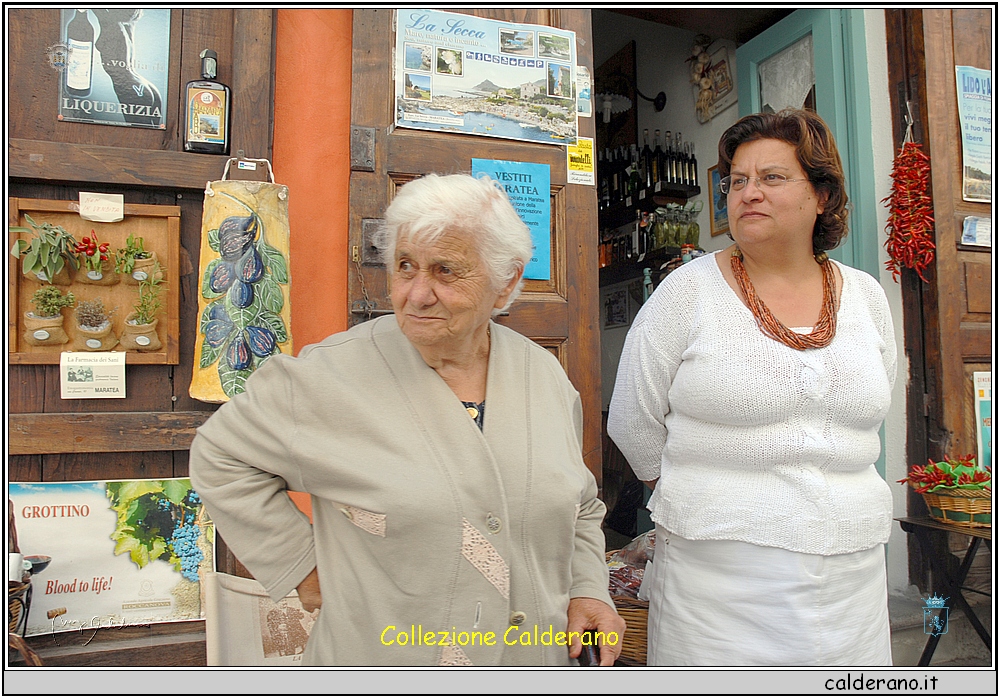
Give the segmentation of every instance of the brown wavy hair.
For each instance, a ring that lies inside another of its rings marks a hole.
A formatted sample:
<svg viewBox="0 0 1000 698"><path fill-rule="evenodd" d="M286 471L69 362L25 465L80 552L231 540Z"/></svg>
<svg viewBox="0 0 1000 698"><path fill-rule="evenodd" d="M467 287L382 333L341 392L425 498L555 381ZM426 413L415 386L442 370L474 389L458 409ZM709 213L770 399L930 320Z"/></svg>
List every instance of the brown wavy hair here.
<svg viewBox="0 0 1000 698"><path fill-rule="evenodd" d="M831 130L817 113L808 110L786 109L776 113L759 113L746 116L725 131L719 142L719 177L729 176L735 151L742 144L761 139L776 139L795 146L798 161L819 196L827 196L823 212L817 218L813 233L813 248L815 253L835 248L842 243L848 232L848 200L842 163Z"/></svg>

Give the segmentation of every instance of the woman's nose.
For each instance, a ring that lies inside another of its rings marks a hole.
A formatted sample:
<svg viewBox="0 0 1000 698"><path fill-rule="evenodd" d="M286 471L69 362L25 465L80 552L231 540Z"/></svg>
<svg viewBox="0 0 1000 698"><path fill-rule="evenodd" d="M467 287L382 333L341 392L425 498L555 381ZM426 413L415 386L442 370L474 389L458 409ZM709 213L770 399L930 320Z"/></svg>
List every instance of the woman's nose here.
<svg viewBox="0 0 1000 698"><path fill-rule="evenodd" d="M745 201L756 201L763 198L763 190L760 184L759 178L755 177L748 177L746 184L741 192L741 198Z"/></svg>
<svg viewBox="0 0 1000 698"><path fill-rule="evenodd" d="M433 286L433 281L427 273L420 271L413 278L410 283L409 297L411 302L416 305L424 307L430 306L436 303L436 296Z"/></svg>

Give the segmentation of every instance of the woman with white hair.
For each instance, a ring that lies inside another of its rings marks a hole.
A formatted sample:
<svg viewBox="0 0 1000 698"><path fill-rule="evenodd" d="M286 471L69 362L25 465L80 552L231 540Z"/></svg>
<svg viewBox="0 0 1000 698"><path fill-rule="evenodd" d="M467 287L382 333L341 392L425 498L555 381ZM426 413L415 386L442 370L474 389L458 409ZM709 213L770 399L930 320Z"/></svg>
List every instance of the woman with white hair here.
<svg viewBox="0 0 1000 698"><path fill-rule="evenodd" d="M380 317L303 349L297 357L275 356L252 375L244 392L225 405L200 428L191 449L191 478L228 545L276 601L296 589L306 610L320 609L303 660L312 665L567 665L589 644L599 650L601 665L611 665L620 652L624 624L609 598L601 521L606 510L582 458L581 400L555 358L530 340L490 320L516 298L531 251L530 234L503 192L488 178L429 175L403 186L386 212L384 250L395 317ZM312 526L284 494L287 488L312 494Z"/></svg>

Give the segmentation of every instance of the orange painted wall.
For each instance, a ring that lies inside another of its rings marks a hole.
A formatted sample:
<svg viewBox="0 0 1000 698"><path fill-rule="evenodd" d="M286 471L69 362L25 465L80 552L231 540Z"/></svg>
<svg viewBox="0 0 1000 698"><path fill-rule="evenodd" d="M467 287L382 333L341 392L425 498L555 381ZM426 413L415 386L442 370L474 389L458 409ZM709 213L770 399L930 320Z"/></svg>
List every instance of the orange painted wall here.
<svg viewBox="0 0 1000 698"><path fill-rule="evenodd" d="M292 331L295 352L333 333L347 328L348 214L350 163L349 152L353 12L349 9L284 9L277 12L273 153L273 164L276 182L289 186L290 250Z"/></svg>
<svg viewBox="0 0 1000 698"><path fill-rule="evenodd" d="M277 182L289 186L290 251L292 331L295 351L347 327L348 218L350 164L349 151L353 11L347 10L288 9L277 12L273 150L272 162ZM288 493L297 506L311 518L311 500L306 493Z"/></svg>

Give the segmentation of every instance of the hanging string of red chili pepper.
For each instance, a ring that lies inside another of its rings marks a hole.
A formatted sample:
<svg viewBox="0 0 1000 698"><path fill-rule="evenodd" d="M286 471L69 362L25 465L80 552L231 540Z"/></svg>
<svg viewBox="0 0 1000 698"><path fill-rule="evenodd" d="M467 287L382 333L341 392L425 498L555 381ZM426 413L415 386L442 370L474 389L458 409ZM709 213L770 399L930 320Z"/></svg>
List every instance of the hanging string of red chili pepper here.
<svg viewBox="0 0 1000 698"><path fill-rule="evenodd" d="M928 282L923 272L934 261L935 247L933 240L934 223L932 203L928 191L930 176L930 158L921 150L920 145L912 141L911 125L908 125L904 142L893 163L892 176L892 189L889 197L881 201L891 209L885 229L887 238L884 244L889 256L886 266L897 282L903 267L914 269L923 281Z"/></svg>

